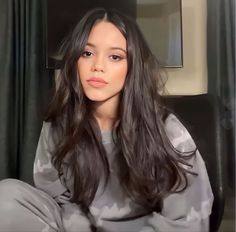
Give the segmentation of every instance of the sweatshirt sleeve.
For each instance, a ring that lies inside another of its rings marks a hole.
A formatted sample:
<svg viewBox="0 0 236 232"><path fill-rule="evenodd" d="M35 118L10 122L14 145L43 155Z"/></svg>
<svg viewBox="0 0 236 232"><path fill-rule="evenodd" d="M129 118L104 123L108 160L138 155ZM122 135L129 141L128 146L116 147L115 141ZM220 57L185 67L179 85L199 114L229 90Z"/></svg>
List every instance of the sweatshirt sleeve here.
<svg viewBox="0 0 236 232"><path fill-rule="evenodd" d="M60 178L59 180L58 172L54 166L52 164L51 160L52 156L52 152L54 149L54 145L52 141L50 130L50 123L45 123L44 121L43 125L39 139L34 162L34 182L36 187L44 191L57 200L61 195L67 192L67 188L62 184ZM60 203L60 200L57 202Z"/></svg>
<svg viewBox="0 0 236 232"><path fill-rule="evenodd" d="M63 181L64 180L59 178L57 169L53 165L51 161L52 155L52 151L54 150L54 146L52 138L52 133L50 123L44 122L41 132L37 148L35 157L33 173L35 187L42 190L48 194L58 203L62 210L61 209L63 224L66 231L70 232L75 231L79 232L78 228L82 228L80 231L88 232L90 224L86 216L81 211L79 206L69 201L71 197L71 193Z"/></svg>
<svg viewBox="0 0 236 232"><path fill-rule="evenodd" d="M205 164L198 150L196 154L186 161L192 165L191 171L197 173L197 175L187 174L188 185L184 191L177 193L169 194L163 201L163 208L160 213L154 212L140 217L132 218L116 221L108 220L104 220L102 226L104 232L125 232L129 231L144 232L209 232L209 218L211 211L213 200L213 196ZM170 141L177 150L181 151L184 155L196 150L196 146L190 135L186 129L175 116L172 114L168 116L165 122L165 127L167 135ZM119 213L126 209L126 208L119 209ZM130 209L128 206L127 210Z"/></svg>
<svg viewBox="0 0 236 232"><path fill-rule="evenodd" d="M188 187L183 192L171 194L165 198L162 212L160 214L153 212L147 220L147 224L140 232L149 232L153 231L162 232L187 232L191 231L198 232L209 232L209 219L213 202L213 196L205 164L198 150L195 155L188 161L192 166L191 171L192 171L198 174L196 175L187 174L188 182ZM176 149L182 152L188 152L193 150L197 147L186 129L175 116L171 114L166 121L166 132L171 142Z"/></svg>

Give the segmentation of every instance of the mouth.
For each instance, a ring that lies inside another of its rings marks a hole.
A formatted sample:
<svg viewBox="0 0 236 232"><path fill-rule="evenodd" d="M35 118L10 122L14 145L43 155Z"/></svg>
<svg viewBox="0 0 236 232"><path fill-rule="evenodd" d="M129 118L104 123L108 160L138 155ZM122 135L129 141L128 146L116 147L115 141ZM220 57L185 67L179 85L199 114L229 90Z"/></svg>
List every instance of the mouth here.
<svg viewBox="0 0 236 232"><path fill-rule="evenodd" d="M93 77L87 80L87 81L90 86L95 87L97 88L106 86L108 83L104 80L101 78L95 77Z"/></svg>

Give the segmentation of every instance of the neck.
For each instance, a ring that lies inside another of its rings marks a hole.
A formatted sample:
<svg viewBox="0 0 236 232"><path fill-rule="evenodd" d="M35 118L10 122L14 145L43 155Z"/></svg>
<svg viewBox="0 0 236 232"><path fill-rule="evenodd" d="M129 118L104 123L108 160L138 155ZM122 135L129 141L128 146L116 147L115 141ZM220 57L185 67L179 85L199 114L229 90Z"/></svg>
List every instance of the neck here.
<svg viewBox="0 0 236 232"><path fill-rule="evenodd" d="M118 120L118 101L108 101L104 102L98 102L94 103L93 107L94 111L94 115L99 125L100 129L100 130L105 131L111 130L115 127Z"/></svg>

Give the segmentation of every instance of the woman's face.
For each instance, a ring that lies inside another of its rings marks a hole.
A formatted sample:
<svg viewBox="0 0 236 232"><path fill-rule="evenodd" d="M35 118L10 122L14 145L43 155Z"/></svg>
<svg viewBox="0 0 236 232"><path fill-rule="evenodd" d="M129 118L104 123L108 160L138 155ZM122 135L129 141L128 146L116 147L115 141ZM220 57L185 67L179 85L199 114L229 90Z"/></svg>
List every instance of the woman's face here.
<svg viewBox="0 0 236 232"><path fill-rule="evenodd" d="M77 63L79 77L85 94L91 101L102 102L109 100L113 100L118 101L120 93L124 85L127 73L127 57L126 40L120 31L111 23L105 21L101 21L94 25L89 35L87 43L85 48Z"/></svg>

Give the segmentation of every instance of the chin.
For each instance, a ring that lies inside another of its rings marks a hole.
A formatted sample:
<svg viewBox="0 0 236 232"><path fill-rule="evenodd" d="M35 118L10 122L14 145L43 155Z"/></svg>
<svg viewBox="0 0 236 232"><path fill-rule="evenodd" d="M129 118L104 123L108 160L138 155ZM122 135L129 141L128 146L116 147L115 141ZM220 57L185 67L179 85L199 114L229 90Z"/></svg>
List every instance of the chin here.
<svg viewBox="0 0 236 232"><path fill-rule="evenodd" d="M93 94L94 95L91 94L86 95L87 97L90 101L99 102L105 101L107 98L103 96L97 96Z"/></svg>
<svg viewBox="0 0 236 232"><path fill-rule="evenodd" d="M116 104L118 97L119 99L120 92L114 93L106 93L91 91L87 91L89 92L85 92L86 97L91 101L96 102L103 102L110 101L115 103L113 104Z"/></svg>

